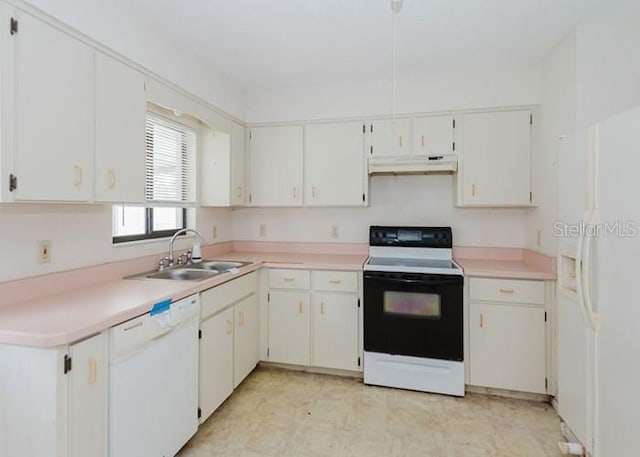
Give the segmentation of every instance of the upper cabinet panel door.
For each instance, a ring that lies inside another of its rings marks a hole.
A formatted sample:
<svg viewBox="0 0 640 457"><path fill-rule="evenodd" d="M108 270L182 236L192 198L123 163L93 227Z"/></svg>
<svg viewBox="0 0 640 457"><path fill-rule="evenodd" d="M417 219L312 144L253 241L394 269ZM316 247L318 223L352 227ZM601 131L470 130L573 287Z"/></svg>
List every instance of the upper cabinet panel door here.
<svg viewBox="0 0 640 457"><path fill-rule="evenodd" d="M95 157L95 200L103 202L136 203L144 203L145 171L145 129L146 101L143 75L132 68L112 58L98 52L95 56L96 106Z"/></svg>
<svg viewBox="0 0 640 457"><path fill-rule="evenodd" d="M93 52L91 48L70 36L24 12L18 14L18 32L10 37L14 41L16 48L14 75L15 79L15 169L18 181L15 196L16 200L84 201L91 199L92 189L91 171L93 113L92 108L92 68Z"/></svg>
<svg viewBox="0 0 640 457"><path fill-rule="evenodd" d="M302 206L303 143L303 126L278 126L276 127L260 127L252 128L250 132L251 172L251 190L250 203L254 206Z"/></svg>
<svg viewBox="0 0 640 457"><path fill-rule="evenodd" d="M395 120L387 120L375 121L367 123L365 127L368 141L366 153L368 157L378 157L409 156L411 152L410 123L410 119L397 119Z"/></svg>
<svg viewBox="0 0 640 457"><path fill-rule="evenodd" d="M312 206L364 206L364 188L365 178L363 154L363 124L359 122L343 122L328 124L313 124L305 126L305 162L304 166L305 188L305 205Z"/></svg>
<svg viewBox="0 0 640 457"><path fill-rule="evenodd" d="M434 156L449 155L454 153L454 116L433 116L429 117L414 118L413 155L419 155Z"/></svg>
<svg viewBox="0 0 640 457"><path fill-rule="evenodd" d="M231 193L230 202L232 206L241 206L245 204L245 143L245 128L239 124L233 122L231 136L231 171L231 187L230 191Z"/></svg>
<svg viewBox="0 0 640 457"><path fill-rule="evenodd" d="M531 201L530 188L531 126L531 111L518 111L470 114L464 116L463 137L462 169L458 177L463 179L458 188L459 204L473 206L529 206Z"/></svg>

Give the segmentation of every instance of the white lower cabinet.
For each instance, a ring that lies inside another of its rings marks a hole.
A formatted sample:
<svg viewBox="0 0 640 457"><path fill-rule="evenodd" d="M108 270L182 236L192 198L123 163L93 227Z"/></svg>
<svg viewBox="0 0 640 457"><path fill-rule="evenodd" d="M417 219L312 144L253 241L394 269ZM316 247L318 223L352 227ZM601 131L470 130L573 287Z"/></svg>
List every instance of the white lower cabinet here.
<svg viewBox="0 0 640 457"><path fill-rule="evenodd" d="M200 374L199 405L200 423L204 422L224 401L255 367L258 361L258 314L257 291L257 273L251 273L201 293L202 311L200 329Z"/></svg>
<svg viewBox="0 0 640 457"><path fill-rule="evenodd" d="M496 388L535 393L546 393L546 311L544 305L544 282L470 278L470 312L469 316L470 342L470 384L477 386Z"/></svg>
<svg viewBox="0 0 640 457"><path fill-rule="evenodd" d="M300 365L310 365L310 328L309 291L271 290L269 294L269 348L268 353L269 361Z"/></svg>
<svg viewBox="0 0 640 457"><path fill-rule="evenodd" d="M2 369L0 380L1 405L0 410L0 456L56 457L84 457L88 456L105 457L107 453L107 346L105 333L67 346L45 349L0 344L0 362Z"/></svg>
<svg viewBox="0 0 640 457"><path fill-rule="evenodd" d="M268 311L268 360L272 362L356 371L360 369L359 348L359 328L360 316L357 273L348 271L318 271L275 269L269 271Z"/></svg>

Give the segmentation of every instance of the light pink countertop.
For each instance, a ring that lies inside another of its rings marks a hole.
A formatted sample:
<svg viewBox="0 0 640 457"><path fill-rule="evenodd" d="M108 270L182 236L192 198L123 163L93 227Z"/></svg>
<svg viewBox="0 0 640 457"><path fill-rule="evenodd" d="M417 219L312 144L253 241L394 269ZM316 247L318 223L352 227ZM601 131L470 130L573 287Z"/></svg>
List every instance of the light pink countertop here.
<svg viewBox="0 0 640 457"><path fill-rule="evenodd" d="M556 280L556 264L554 258L523 249L513 248L483 248L461 247L454 250L454 260L463 268L465 276L478 277L541 280Z"/></svg>
<svg viewBox="0 0 640 457"><path fill-rule="evenodd" d="M184 281L136 279L116 279L82 288L74 287L66 291L20 300L17 294L15 301L0 306L0 344L11 344L38 347L51 347L68 344L106 329L149 311L155 303L169 298L176 300L215 286L264 266L269 267L311 269L361 270L367 255L357 254L330 255L326 254L249 252L243 251L216 255L215 259L252 261L253 263L238 270L236 274L228 273L198 282ZM74 277L82 278L84 273L80 270L64 273L67 282L73 283ZM31 287L37 287L39 278L29 279ZM51 280L45 276L41 280L44 285ZM20 291L11 288L9 283L6 289ZM130 274L128 270L123 276Z"/></svg>

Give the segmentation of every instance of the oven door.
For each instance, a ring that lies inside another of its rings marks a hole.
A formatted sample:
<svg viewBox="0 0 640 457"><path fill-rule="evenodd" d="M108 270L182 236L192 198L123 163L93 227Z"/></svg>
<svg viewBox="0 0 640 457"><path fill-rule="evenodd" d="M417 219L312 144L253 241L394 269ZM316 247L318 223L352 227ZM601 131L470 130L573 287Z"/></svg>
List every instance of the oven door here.
<svg viewBox="0 0 640 457"><path fill-rule="evenodd" d="M364 272L364 349L368 352L373 352L457 361L463 361L463 277L456 275L426 274L382 272Z"/></svg>

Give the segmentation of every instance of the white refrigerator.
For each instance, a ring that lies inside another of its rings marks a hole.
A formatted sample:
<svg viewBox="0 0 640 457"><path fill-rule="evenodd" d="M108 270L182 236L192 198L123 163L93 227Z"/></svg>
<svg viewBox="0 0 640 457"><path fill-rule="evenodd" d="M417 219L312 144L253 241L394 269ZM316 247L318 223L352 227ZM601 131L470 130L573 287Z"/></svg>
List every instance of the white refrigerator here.
<svg viewBox="0 0 640 457"><path fill-rule="evenodd" d="M627 455L640 455L640 106L593 126L585 131L560 137L558 163L559 189L559 217L554 226L554 234L559 237L557 303L558 411L565 425L584 447L587 454L596 457L611 457Z"/></svg>

